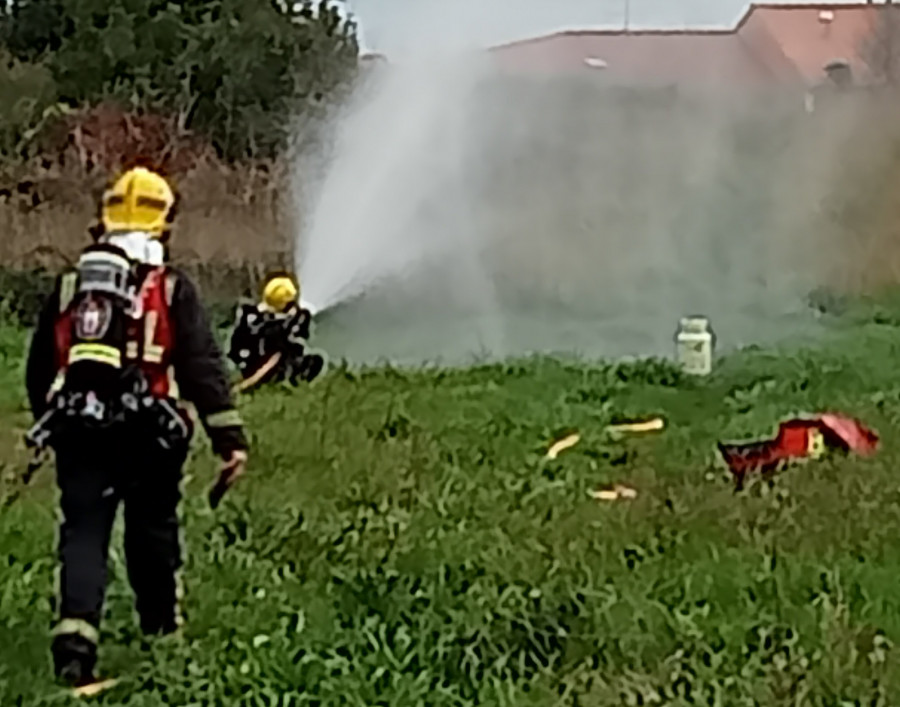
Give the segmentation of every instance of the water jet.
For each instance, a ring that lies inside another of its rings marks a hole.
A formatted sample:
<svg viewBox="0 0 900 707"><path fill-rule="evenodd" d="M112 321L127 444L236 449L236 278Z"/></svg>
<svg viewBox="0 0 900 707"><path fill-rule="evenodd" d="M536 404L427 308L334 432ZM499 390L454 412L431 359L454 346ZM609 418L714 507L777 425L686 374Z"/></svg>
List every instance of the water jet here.
<svg viewBox="0 0 900 707"><path fill-rule="evenodd" d="M813 205L833 188L833 174L823 167L821 141L806 138L805 114L750 95L714 91L690 96L649 88L610 86L607 73L551 77L508 75L494 70L482 55L426 52L376 70L334 122L323 151L298 160L303 226L298 236L298 267L307 300L316 305L322 346L353 362L389 361L417 364L564 352L593 357L671 356L671 323L686 311L703 311L715 322L721 351L819 330L802 299L841 255L825 246Z"/></svg>

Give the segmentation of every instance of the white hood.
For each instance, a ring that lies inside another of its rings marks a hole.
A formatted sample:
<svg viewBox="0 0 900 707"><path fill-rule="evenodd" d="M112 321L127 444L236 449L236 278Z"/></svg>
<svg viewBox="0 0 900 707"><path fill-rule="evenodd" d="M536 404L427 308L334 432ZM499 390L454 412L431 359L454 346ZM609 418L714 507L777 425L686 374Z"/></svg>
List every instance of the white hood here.
<svg viewBox="0 0 900 707"><path fill-rule="evenodd" d="M164 261L165 249L162 243L149 233L138 231L110 234L104 240L110 244L120 248L133 260L142 263L155 266L163 265Z"/></svg>

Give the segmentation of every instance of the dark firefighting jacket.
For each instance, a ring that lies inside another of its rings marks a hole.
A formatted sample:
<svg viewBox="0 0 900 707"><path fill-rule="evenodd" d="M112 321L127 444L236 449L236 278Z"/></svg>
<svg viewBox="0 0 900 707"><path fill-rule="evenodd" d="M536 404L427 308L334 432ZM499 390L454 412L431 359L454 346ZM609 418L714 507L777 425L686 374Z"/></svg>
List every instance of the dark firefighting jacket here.
<svg viewBox="0 0 900 707"><path fill-rule="evenodd" d="M172 397L192 404L210 439L214 453L226 457L230 452L247 448L240 418L234 407L221 351L215 339L208 317L191 280L176 268L167 267L165 275L165 310L159 320L165 320L162 348L171 348L165 354L167 374L175 384L167 387L156 363L141 361L139 365L150 380L151 389L156 395ZM47 410L50 393L60 370L60 332L66 328L60 325L64 312L59 311L66 297L65 274L57 278L54 289L42 308L29 350L26 367L26 387L33 415L38 418Z"/></svg>
<svg viewBox="0 0 900 707"><path fill-rule="evenodd" d="M235 364L245 378L251 376L275 354L280 353L283 358L282 369L290 360L302 357L310 334L312 317L309 311L293 304L285 313L276 313L262 309L258 305L244 304L238 308L236 320L231 336L228 356Z"/></svg>

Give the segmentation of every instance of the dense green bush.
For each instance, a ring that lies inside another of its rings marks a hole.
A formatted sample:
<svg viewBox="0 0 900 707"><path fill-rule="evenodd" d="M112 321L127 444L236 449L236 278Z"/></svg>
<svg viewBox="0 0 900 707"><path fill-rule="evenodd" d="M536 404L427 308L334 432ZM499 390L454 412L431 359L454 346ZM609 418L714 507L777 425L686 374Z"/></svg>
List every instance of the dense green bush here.
<svg viewBox="0 0 900 707"><path fill-rule="evenodd" d="M268 156L286 147L296 119L316 115L331 94L355 70L358 52L353 22L343 19L330 2L279 3L266 0L198 0L176 3L154 0L14 0L0 8L0 34L9 51L22 61L41 61L52 74L60 100L72 105L91 105L103 101L115 101L130 108L165 112L179 116L181 125L209 137L225 157Z"/></svg>
<svg viewBox="0 0 900 707"><path fill-rule="evenodd" d="M0 49L0 160L12 159L18 156L31 131L40 125L45 114L56 103L57 97L56 85L51 72L46 66L17 60L7 51Z"/></svg>

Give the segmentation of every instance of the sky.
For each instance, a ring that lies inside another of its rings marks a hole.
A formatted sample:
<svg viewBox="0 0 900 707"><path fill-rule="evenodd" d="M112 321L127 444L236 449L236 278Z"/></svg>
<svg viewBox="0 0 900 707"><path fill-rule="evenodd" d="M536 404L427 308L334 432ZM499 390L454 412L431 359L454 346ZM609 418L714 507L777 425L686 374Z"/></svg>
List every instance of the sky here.
<svg viewBox="0 0 900 707"><path fill-rule="evenodd" d="M748 0L343 0L360 25L363 50L397 54L437 48L458 48L464 46L488 46L564 29L587 28L620 28L624 25L626 4L632 28L731 27L748 8ZM821 1L808 4L830 4Z"/></svg>

